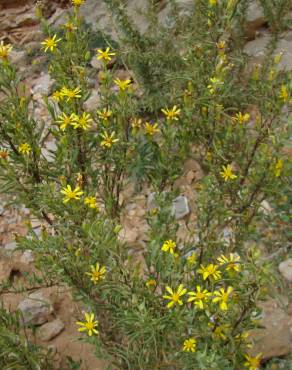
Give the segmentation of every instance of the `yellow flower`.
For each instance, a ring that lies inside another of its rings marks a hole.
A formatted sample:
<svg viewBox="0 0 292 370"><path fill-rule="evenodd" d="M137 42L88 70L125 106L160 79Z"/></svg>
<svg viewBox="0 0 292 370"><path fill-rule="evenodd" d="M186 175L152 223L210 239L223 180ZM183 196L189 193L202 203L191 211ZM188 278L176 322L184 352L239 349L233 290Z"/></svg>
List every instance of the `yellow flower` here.
<svg viewBox="0 0 292 370"><path fill-rule="evenodd" d="M6 46L2 40L0 43L0 58L4 60L7 60L9 54L12 50L12 46L10 44L6 44Z"/></svg>
<svg viewBox="0 0 292 370"><path fill-rule="evenodd" d="M232 118L233 121L241 124L248 122L250 119L250 114L247 113L243 114L240 112L238 113L233 117Z"/></svg>
<svg viewBox="0 0 292 370"><path fill-rule="evenodd" d="M211 79L210 77L210 83L207 87L209 90L211 94L213 94L223 86L224 82L220 80L220 79L216 77L212 77Z"/></svg>
<svg viewBox="0 0 292 370"><path fill-rule="evenodd" d="M253 69L251 78L255 81L259 80L260 74L260 73L262 66L260 64L256 64Z"/></svg>
<svg viewBox="0 0 292 370"><path fill-rule="evenodd" d="M222 168L223 169L220 173L222 177L226 181L228 181L230 179L232 180L237 178L238 177L234 174L233 174L232 170L232 166L229 164L226 166L223 165Z"/></svg>
<svg viewBox="0 0 292 370"><path fill-rule="evenodd" d="M169 109L168 108L164 109L161 109L161 110L164 114L165 115L167 120L170 121L175 120L177 121L181 110L177 108L176 104L173 108Z"/></svg>
<svg viewBox="0 0 292 370"><path fill-rule="evenodd" d="M229 325L222 325L218 326L212 323L208 323L208 325L212 330L212 337L215 339L221 339L226 340L227 338L227 336L225 334L229 331L230 327Z"/></svg>
<svg viewBox="0 0 292 370"><path fill-rule="evenodd" d="M43 46L45 52L47 52L48 48L51 52L54 52L57 47L58 42L62 41L60 40L62 39L56 39L57 35L55 34L52 38L50 37L46 39L41 43Z"/></svg>
<svg viewBox="0 0 292 370"><path fill-rule="evenodd" d="M85 322L76 322L77 326L78 325L82 327L77 330L80 332L87 331L89 336L91 336L94 334L98 334L98 330L96 328L98 325L98 320L94 321L94 315L93 313L89 314L90 313L85 313Z"/></svg>
<svg viewBox="0 0 292 370"><path fill-rule="evenodd" d="M273 81L277 73L277 71L276 70L272 68L269 72L269 77L268 77L270 81Z"/></svg>
<svg viewBox="0 0 292 370"><path fill-rule="evenodd" d="M156 280L154 279L149 279L149 281L148 279L146 283L145 283L148 288L153 287L157 286L156 285Z"/></svg>
<svg viewBox="0 0 292 370"><path fill-rule="evenodd" d="M239 343L240 343L244 342L243 343L247 342L249 337L249 333L247 332L243 332L238 334L235 336L235 341ZM251 345L247 345L248 348Z"/></svg>
<svg viewBox="0 0 292 370"><path fill-rule="evenodd" d="M170 254L174 254L174 250L176 247L176 243L174 241L170 240L166 240L163 244L161 248L161 250L165 252L169 252Z"/></svg>
<svg viewBox="0 0 292 370"><path fill-rule="evenodd" d="M105 108L101 111L97 110L97 113L100 119L102 119L104 121L108 121L112 114L112 111L108 110L110 109Z"/></svg>
<svg viewBox="0 0 292 370"><path fill-rule="evenodd" d="M65 113L62 113L62 114L58 116L58 120L56 121L60 126L60 128L63 132L67 127L68 126L73 126L75 125L78 118L79 117L75 114L73 112L70 116Z"/></svg>
<svg viewBox="0 0 292 370"><path fill-rule="evenodd" d="M23 154L28 155L31 151L32 150L30 145L27 143L22 143L24 144L20 144L18 148L19 152Z"/></svg>
<svg viewBox="0 0 292 370"><path fill-rule="evenodd" d="M283 85L282 84L279 96L280 99L284 101L282 102L288 102L289 96L289 95L288 91L287 86Z"/></svg>
<svg viewBox="0 0 292 370"><path fill-rule="evenodd" d="M183 351L186 352L195 352L196 350L196 348L197 342L195 338L188 338L190 339L186 339L183 344Z"/></svg>
<svg viewBox="0 0 292 370"><path fill-rule="evenodd" d="M240 259L240 256L236 254L232 253L230 253L229 258L229 260L226 256L222 255L216 259L219 261L220 265L226 265L226 270L228 271L232 271L239 272L241 269L241 267L239 263Z"/></svg>
<svg viewBox="0 0 292 370"><path fill-rule="evenodd" d="M131 120L131 125L133 129L137 129L141 127L142 123L142 119L140 118L134 118L132 119Z"/></svg>
<svg viewBox="0 0 292 370"><path fill-rule="evenodd" d="M211 300L215 303L219 303L219 306L221 310L226 310L228 309L227 302L231 293L233 292L233 288L229 286L226 291L224 290L226 289L222 288L218 291L214 291L214 295L217 296Z"/></svg>
<svg viewBox="0 0 292 370"><path fill-rule="evenodd" d="M187 256L187 261L189 265L194 265L196 263L197 259L197 255L194 251L192 254Z"/></svg>
<svg viewBox="0 0 292 370"><path fill-rule="evenodd" d="M82 116L78 117L77 118L76 122L74 123L74 127L75 129L80 128L84 130L87 130L90 126L93 121L90 114L89 113L83 112Z"/></svg>
<svg viewBox="0 0 292 370"><path fill-rule="evenodd" d="M114 130L109 136L108 133L104 131L104 133L100 135L103 139L100 144L102 147L111 148L114 143L119 141L120 140L115 138L115 134Z"/></svg>
<svg viewBox="0 0 292 370"><path fill-rule="evenodd" d="M89 208L96 209L98 208L96 197L90 196L86 197L85 196L84 203L84 204L89 206Z"/></svg>
<svg viewBox="0 0 292 370"><path fill-rule="evenodd" d="M77 28L72 22L68 22L64 24L64 28L69 32L74 32L72 31L77 30Z"/></svg>
<svg viewBox="0 0 292 370"><path fill-rule="evenodd" d="M202 265L201 264L199 271L198 269L198 273L202 274L203 275L203 279L205 280L210 277L210 278L214 278L214 280L217 280L221 278L221 273L220 271L216 271L218 270L218 266L217 266L213 264L210 264L205 267Z"/></svg>
<svg viewBox="0 0 292 370"><path fill-rule="evenodd" d="M62 188L61 193L65 195L64 200L63 198L63 203L66 203L73 199L79 200L81 195L83 195L83 190L82 192L79 186L77 186L73 191L70 185L67 185L67 187Z"/></svg>
<svg viewBox="0 0 292 370"><path fill-rule="evenodd" d="M217 41L216 45L218 49L222 51L223 50L224 50L226 46L226 42L224 40L222 40L218 42Z"/></svg>
<svg viewBox="0 0 292 370"><path fill-rule="evenodd" d="M279 64L282 58L284 53L283 52L279 52L281 53L276 54L274 58L274 62L275 64Z"/></svg>
<svg viewBox="0 0 292 370"><path fill-rule="evenodd" d="M209 5L212 6L216 6L217 4L217 0L209 0Z"/></svg>
<svg viewBox="0 0 292 370"><path fill-rule="evenodd" d="M194 302L195 305L200 309L204 309L205 305L205 304L208 300L208 296L209 298L211 295L211 293L206 290L206 289L202 291L200 286L196 286L196 292L190 292L186 293L191 297L188 300L188 302Z"/></svg>
<svg viewBox="0 0 292 370"><path fill-rule="evenodd" d="M282 159L278 159L275 165L274 169L274 173L275 177L279 177L282 171L284 165Z"/></svg>
<svg viewBox="0 0 292 370"><path fill-rule="evenodd" d="M171 301L167 304L167 308L172 308L175 304L183 305L183 301L181 299L182 296L186 294L187 290L184 288L183 284L180 284L176 292L172 290L169 286L166 286L166 291L170 294L168 295L164 295L163 298L169 300Z"/></svg>
<svg viewBox="0 0 292 370"><path fill-rule="evenodd" d="M7 160L9 154L7 150L6 149L2 149L1 151L0 149L0 158L4 160Z"/></svg>
<svg viewBox="0 0 292 370"><path fill-rule="evenodd" d="M72 4L77 7L79 7L86 1L84 0L71 0Z"/></svg>
<svg viewBox="0 0 292 370"><path fill-rule="evenodd" d="M100 266L100 265L97 261L96 266L91 265L91 272L84 273L92 278L90 279L95 285L98 281L106 279L105 278L106 270L105 266Z"/></svg>
<svg viewBox="0 0 292 370"><path fill-rule="evenodd" d="M150 136L152 136L156 133L160 132L160 128L159 130L158 125L157 123L153 124L146 122L145 125L145 133Z"/></svg>
<svg viewBox="0 0 292 370"><path fill-rule="evenodd" d="M110 48L108 46L105 50L99 49L97 49L97 59L100 60L110 61L112 60L111 56L115 56L115 54L114 52L110 52Z"/></svg>
<svg viewBox="0 0 292 370"><path fill-rule="evenodd" d="M122 80L121 80L118 78L114 80L114 83L118 86L120 91L125 91L131 87L131 81L130 79Z"/></svg>
<svg viewBox="0 0 292 370"><path fill-rule="evenodd" d="M246 354L245 357L248 360L244 363L244 367L245 366L249 368L249 370L256 370L260 368L261 359L262 355L260 352L257 356L253 357Z"/></svg>
<svg viewBox="0 0 292 370"><path fill-rule="evenodd" d="M62 100L63 97L60 91L55 91L52 95L53 100L56 100L54 101L59 102L61 100Z"/></svg>
<svg viewBox="0 0 292 370"><path fill-rule="evenodd" d="M61 97L67 97L67 102L73 99L81 98L80 92L81 94L81 89L78 87L74 89L69 89L65 87L63 87L60 93Z"/></svg>

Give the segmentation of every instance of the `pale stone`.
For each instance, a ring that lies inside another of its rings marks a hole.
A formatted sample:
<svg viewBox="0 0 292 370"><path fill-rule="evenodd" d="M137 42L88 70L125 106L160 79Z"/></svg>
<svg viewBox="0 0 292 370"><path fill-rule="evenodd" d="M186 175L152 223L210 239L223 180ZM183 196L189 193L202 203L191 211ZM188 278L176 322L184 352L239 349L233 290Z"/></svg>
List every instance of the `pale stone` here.
<svg viewBox="0 0 292 370"><path fill-rule="evenodd" d="M24 324L40 325L47 322L49 316L53 311L52 303L49 299L43 296L42 292L36 292L29 295L30 296L19 303L18 308L21 312L23 317Z"/></svg>
<svg viewBox="0 0 292 370"><path fill-rule="evenodd" d="M189 205L188 204L188 199L184 196L179 196L173 200L173 210L176 220L178 220L184 217L190 213Z"/></svg>
<svg viewBox="0 0 292 370"><path fill-rule="evenodd" d="M292 258L290 258L284 261L279 264L279 270L283 277L290 282L292 282Z"/></svg>
<svg viewBox="0 0 292 370"><path fill-rule="evenodd" d="M53 321L46 323L39 328L37 333L41 340L42 339L44 341L49 341L56 337L58 335L64 330L65 326L63 322L59 319L58 318L54 320Z"/></svg>

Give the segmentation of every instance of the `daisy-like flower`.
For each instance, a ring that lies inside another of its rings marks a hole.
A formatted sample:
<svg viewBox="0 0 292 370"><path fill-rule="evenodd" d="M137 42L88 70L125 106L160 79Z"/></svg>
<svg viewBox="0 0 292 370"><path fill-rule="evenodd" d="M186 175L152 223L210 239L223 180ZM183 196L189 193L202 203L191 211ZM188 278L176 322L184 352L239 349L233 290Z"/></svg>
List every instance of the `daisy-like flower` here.
<svg viewBox="0 0 292 370"><path fill-rule="evenodd" d="M262 355L260 352L259 354L254 357L251 356L247 354L246 353L245 357L247 361L244 364L244 366L249 368L249 370L257 370L261 367L260 366Z"/></svg>
<svg viewBox="0 0 292 370"><path fill-rule="evenodd" d="M60 92L61 97L66 97L68 102L72 99L76 99L81 98L80 92L81 94L81 89L78 87L74 89L69 89L65 87L63 87Z"/></svg>
<svg viewBox="0 0 292 370"><path fill-rule="evenodd" d="M102 111L98 110L97 109L97 113L100 119L107 122L112 115L112 111L106 108L105 107Z"/></svg>
<svg viewBox="0 0 292 370"><path fill-rule="evenodd" d="M221 170L220 174L225 181L232 180L237 178L237 174L236 176L232 171L232 167L229 163L227 166L222 165L222 172Z"/></svg>
<svg viewBox="0 0 292 370"><path fill-rule="evenodd" d="M217 280L221 278L221 273L222 272L218 271L218 266L213 264L210 264L206 266L201 265L199 270L198 268L198 273L202 274L203 276L203 280L205 280L208 278L212 278L215 280Z"/></svg>
<svg viewBox="0 0 292 370"><path fill-rule="evenodd" d="M240 257L238 254L230 253L229 258L223 255L222 255L219 257L217 259L220 264L221 265L225 265L227 271L229 271L240 272L241 268L240 263Z"/></svg>
<svg viewBox="0 0 292 370"><path fill-rule="evenodd" d="M109 135L105 130L104 133L100 135L103 139L100 144L103 147L107 148L111 148L113 144L119 141L119 139L115 138L115 133L114 131Z"/></svg>
<svg viewBox="0 0 292 370"><path fill-rule="evenodd" d="M279 98L284 102L288 102L289 98L289 95L288 90L286 85L282 85L280 91Z"/></svg>
<svg viewBox="0 0 292 370"><path fill-rule="evenodd" d="M0 151L0 158L4 160L7 160L8 156L9 155L7 150L3 149L1 150Z"/></svg>
<svg viewBox="0 0 292 370"><path fill-rule="evenodd" d="M115 56L116 54L113 52L111 52L109 47L108 46L105 50L99 49L97 49L97 59L99 60L110 61L112 60L111 56Z"/></svg>
<svg viewBox="0 0 292 370"><path fill-rule="evenodd" d="M92 196L87 196L89 197L85 197L84 202L85 205L88 205L88 207L94 209L98 209L98 207L96 197Z"/></svg>
<svg viewBox="0 0 292 370"><path fill-rule="evenodd" d="M118 87L120 91L125 91L131 87L131 81L130 79L122 80L121 80L118 78L114 80L114 82Z"/></svg>
<svg viewBox="0 0 292 370"><path fill-rule="evenodd" d="M63 96L60 91L55 91L52 95L53 100L57 102L61 101L63 97Z"/></svg>
<svg viewBox="0 0 292 370"><path fill-rule="evenodd" d="M68 23L65 23L63 27L69 32L73 32L73 31L77 30L77 26L75 25L71 22L66 22Z"/></svg>
<svg viewBox="0 0 292 370"><path fill-rule="evenodd" d="M19 145L18 149L21 154L28 155L31 151L32 150L31 146L27 143L23 143Z"/></svg>
<svg viewBox="0 0 292 370"><path fill-rule="evenodd" d="M209 5L213 7L217 5L217 0L209 0Z"/></svg>
<svg viewBox="0 0 292 370"><path fill-rule="evenodd" d="M194 265L196 263L197 259L197 254L194 252L192 253L191 254L187 256L187 263L190 265Z"/></svg>
<svg viewBox="0 0 292 370"><path fill-rule="evenodd" d="M98 281L106 279L105 278L106 271L106 267L104 266L100 266L100 265L97 261L96 266L92 265L91 268L91 272L86 272L85 274L89 276L90 276L91 279L90 279L95 285Z"/></svg>
<svg viewBox="0 0 292 370"><path fill-rule="evenodd" d="M80 332L87 331L88 335L91 336L94 334L98 334L98 330L96 329L98 325L98 321L96 320L94 320L94 314L92 313L86 313L84 314L86 322L81 322L77 321L76 324L80 326L82 326L77 330Z"/></svg>
<svg viewBox="0 0 292 370"><path fill-rule="evenodd" d="M7 60L9 54L12 50L12 48L11 44L6 44L6 46L2 40L0 43L0 58L4 60Z"/></svg>
<svg viewBox="0 0 292 370"><path fill-rule="evenodd" d="M68 203L71 199L79 200L81 195L83 195L83 191L81 191L81 189L78 185L73 191L70 185L65 186L67 187L62 188L61 193L65 195L63 202L64 204Z"/></svg>
<svg viewBox="0 0 292 370"><path fill-rule="evenodd" d="M223 40L222 40L216 43L216 45L218 50L222 51L224 50L226 46L226 42Z"/></svg>
<svg viewBox="0 0 292 370"><path fill-rule="evenodd" d="M186 352L195 352L196 350L196 348L197 342L195 338L189 338L185 340L183 344L183 351Z"/></svg>
<svg viewBox="0 0 292 370"><path fill-rule="evenodd" d="M132 118L131 121L131 125L133 129L137 129L141 128L142 124L142 119L140 118Z"/></svg>
<svg viewBox="0 0 292 370"><path fill-rule="evenodd" d="M234 117L232 117L233 122L241 124L248 122L250 119L250 114L247 113L243 114L241 112L237 113Z"/></svg>
<svg viewBox="0 0 292 370"><path fill-rule="evenodd" d="M75 123L74 122L74 127L75 129L80 128L84 130L87 130L90 126L93 121L90 114L85 112L83 112L83 114L79 117L77 117L77 119Z"/></svg>
<svg viewBox="0 0 292 370"><path fill-rule="evenodd" d="M56 39L57 35L55 34L52 38L50 37L47 38L41 43L43 46L44 51L47 52L47 50L51 50L49 51L54 52L57 48L57 44L61 41L61 37L60 39Z"/></svg>
<svg viewBox="0 0 292 370"><path fill-rule="evenodd" d="M274 169L274 173L275 177L279 177L282 171L284 165L282 159L278 159L275 165Z"/></svg>
<svg viewBox="0 0 292 370"><path fill-rule="evenodd" d="M208 323L208 325L212 330L212 337L215 339L221 339L225 340L227 339L227 335L226 335L230 329L230 326L228 325L220 325L218 326L213 323Z"/></svg>
<svg viewBox="0 0 292 370"><path fill-rule="evenodd" d="M165 115L167 120L170 121L176 120L177 121L180 114L181 110L176 107L178 106L174 105L170 110L169 108L161 109L162 113Z"/></svg>
<svg viewBox="0 0 292 370"><path fill-rule="evenodd" d="M209 79L210 83L207 87L209 90L211 94L215 94L224 84L224 82L220 80L220 79L216 77L213 77Z"/></svg>
<svg viewBox="0 0 292 370"><path fill-rule="evenodd" d="M146 135L152 136L156 133L160 132L160 128L159 130L158 125L157 123L153 124L152 124L148 122L146 122L145 125L145 131Z"/></svg>
<svg viewBox="0 0 292 370"><path fill-rule="evenodd" d="M207 289L201 290L203 289L199 286L196 286L196 292L188 292L187 294L189 295L188 302L194 302L195 305L200 309L204 309L209 297L211 296L211 293L206 290Z"/></svg>
<svg viewBox="0 0 292 370"><path fill-rule="evenodd" d="M157 284L155 279L150 279L145 282L147 283L145 283L148 288L155 287L156 287L156 283Z"/></svg>
<svg viewBox="0 0 292 370"><path fill-rule="evenodd" d="M166 286L166 291L170 294L168 295L164 295L163 298L171 301L167 304L167 308L171 308L175 305L177 304L181 306L182 304L183 306L183 302L181 299L182 296L186 294L187 290L184 288L183 284L180 284L177 290L178 291L174 291L168 286Z"/></svg>
<svg viewBox="0 0 292 370"><path fill-rule="evenodd" d="M67 114L63 112L62 114L58 116L58 120L55 121L60 125L60 128L63 132L69 126L74 126L76 123L78 119L78 117L76 114L72 113L71 115L67 115Z"/></svg>
<svg viewBox="0 0 292 370"><path fill-rule="evenodd" d="M166 240L163 244L161 248L161 250L165 252L169 252L170 254L174 254L174 250L176 247L176 243L174 241L170 240Z"/></svg>
<svg viewBox="0 0 292 370"><path fill-rule="evenodd" d="M85 0L71 0L72 4L76 7L79 7L84 4Z"/></svg>
<svg viewBox="0 0 292 370"><path fill-rule="evenodd" d="M214 291L214 295L217 296L211 300L215 303L219 303L219 306L221 310L226 311L228 308L227 302L229 298L229 297L233 291L233 288L229 286L226 291L224 288L222 288L218 291Z"/></svg>

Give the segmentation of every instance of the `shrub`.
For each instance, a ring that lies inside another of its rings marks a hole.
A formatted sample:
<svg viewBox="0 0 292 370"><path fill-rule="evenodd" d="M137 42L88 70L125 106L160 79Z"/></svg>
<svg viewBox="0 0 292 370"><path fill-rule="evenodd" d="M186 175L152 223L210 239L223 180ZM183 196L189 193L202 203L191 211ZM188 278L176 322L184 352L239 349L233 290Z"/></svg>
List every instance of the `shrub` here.
<svg viewBox="0 0 292 370"><path fill-rule="evenodd" d="M42 47L49 56L49 71L54 81L54 94L44 98L51 122L39 122L35 119L33 105L8 57L3 53L0 68L0 88L5 97L0 107L1 173L2 189L30 208L32 213L44 221L41 236L37 238L32 230L26 238L17 238L20 245L36 252L39 269L73 287L77 299L88 307L83 320L76 323L84 338L96 345L97 355L108 359L109 368L130 369L238 369L259 367L261 355L250 352L249 330L257 325L258 302L266 297L271 281L272 266L262 260L258 249L264 220L261 203L274 196L285 181L287 168L282 148L288 134L287 109L290 99L291 82L288 76L276 69L282 55L271 56L278 29L273 29L275 38L268 50L270 56L262 67L250 65L242 50L244 19L248 2L221 1L196 2L191 13L183 17L172 0L171 21L163 27L153 18L149 32L142 36L134 27L125 12L121 2L107 0L127 37L114 52L110 47L97 50L97 56L102 63L99 79L100 104L91 112L84 110L84 103L90 95L88 80L88 64L90 57L88 30L82 26L79 8L83 1L72 0L74 8L61 32L48 30ZM149 227L147 243L140 264L133 256L130 246L120 240L121 220L121 193L130 180L135 183L137 191L144 185L156 192L156 207L146 214ZM177 235L179 225L173 214L171 205L175 196L174 181L180 176L183 163L190 156L195 156L204 171L204 177L196 185L197 199L196 218L183 239ZM122 80L117 77L111 63L113 57L133 71L132 78ZM54 140L57 149L46 156L44 150L47 138Z"/></svg>

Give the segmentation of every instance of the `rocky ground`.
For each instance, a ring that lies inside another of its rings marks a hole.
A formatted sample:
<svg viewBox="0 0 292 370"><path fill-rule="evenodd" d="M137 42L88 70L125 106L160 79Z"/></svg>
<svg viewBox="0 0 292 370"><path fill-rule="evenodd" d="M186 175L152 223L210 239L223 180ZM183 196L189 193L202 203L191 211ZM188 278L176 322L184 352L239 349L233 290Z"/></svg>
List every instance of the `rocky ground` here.
<svg viewBox="0 0 292 370"><path fill-rule="evenodd" d="M76 340L76 327L75 322L82 312L82 307L73 302L70 290L65 286L56 285L50 286L31 286L28 277L33 274L41 274L35 267L33 254L29 250L22 252L16 250L15 235L25 235L27 231L26 223L30 221L36 233L40 233L41 225L39 221L31 218L28 210L24 208L20 209L8 204L4 196L0 200L0 263L0 299L5 307L13 311L17 308L21 310L25 323L32 324L36 327L36 342L52 349L56 354L56 369L61 368L67 355L84 361L84 370L87 366L90 370L105 369L103 364L94 357L94 348L90 345ZM46 119L47 113L42 101L42 95L51 93L52 82L46 72L42 72L42 66L45 61L43 56L39 53L40 41L42 37L39 25L35 15L34 0L1 0L0 5L0 40L14 44L12 58L26 77L25 83L36 105L36 113L39 119ZM257 347L264 355L265 359L287 355L292 352L292 303L288 301L287 294L263 303L262 328L253 334L257 337ZM139 194L135 194L134 189L129 185L121 196L125 207L122 219L123 228L119 236L133 246L138 259L146 241L147 227L145 219L146 212L153 207L154 195L144 188ZM194 156L185 163L182 177L176 181L175 185L181 195L173 203L174 212L180 225L179 236L186 238L196 217L196 183L203 177L203 172ZM256 2L253 1L247 22L247 42L244 50L253 58L254 63L260 63L263 59L265 45L271 37L264 16ZM87 22L91 24L94 29L98 27L116 37L110 16L101 1L88 0L82 10ZM68 0L45 1L45 14L50 24L57 24L64 20ZM278 50L286 52L278 68L292 70L292 30L290 29L281 35ZM282 283L288 290L292 286L292 259L283 259L279 266L279 271L282 277ZM87 109L95 106L98 101L97 84L93 80L92 87L92 96L87 103ZM136 8L143 7L143 0L128 0L129 13L133 15ZM134 18L141 31L147 28L147 24L139 16ZM161 0L161 20L162 22L168 9ZM186 10L191 1L190 0L180 0ZM13 289L4 286L7 279L13 283ZM47 150L54 149L54 143L47 142ZM25 293L17 293L22 287L26 287ZM92 66L98 69L98 64Z"/></svg>

